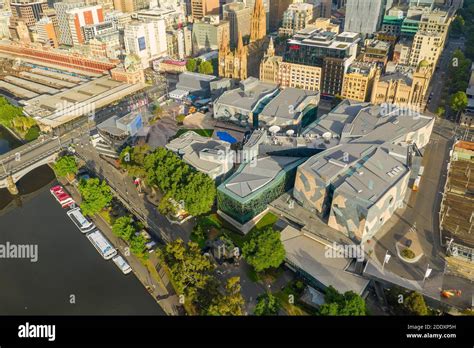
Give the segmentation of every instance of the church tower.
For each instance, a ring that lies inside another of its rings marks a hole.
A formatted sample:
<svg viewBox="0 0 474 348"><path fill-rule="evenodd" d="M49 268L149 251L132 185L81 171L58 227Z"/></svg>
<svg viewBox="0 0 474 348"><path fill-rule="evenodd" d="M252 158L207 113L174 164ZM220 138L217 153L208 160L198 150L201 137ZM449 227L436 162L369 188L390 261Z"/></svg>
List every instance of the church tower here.
<svg viewBox="0 0 474 348"><path fill-rule="evenodd" d="M263 0L255 0L255 3L251 21L250 38L250 42L254 42L265 38L266 34L266 15L263 3Z"/></svg>
<svg viewBox="0 0 474 348"><path fill-rule="evenodd" d="M220 42L218 53L218 75L222 77L226 76L226 71L225 73L226 65L226 59L230 52L230 46L229 39L226 34L223 30L222 35Z"/></svg>

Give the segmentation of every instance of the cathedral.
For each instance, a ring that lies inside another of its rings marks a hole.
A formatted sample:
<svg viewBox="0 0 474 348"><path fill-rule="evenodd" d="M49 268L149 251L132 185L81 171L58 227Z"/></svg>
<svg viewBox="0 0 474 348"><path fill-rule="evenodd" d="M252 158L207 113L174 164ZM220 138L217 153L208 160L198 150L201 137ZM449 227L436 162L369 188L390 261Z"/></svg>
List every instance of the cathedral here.
<svg viewBox="0 0 474 348"><path fill-rule="evenodd" d="M256 0L252 16L250 34L250 40L249 44L244 46L242 36L240 32L237 47L231 51L229 38L223 34L219 47L219 53L218 57L219 63L219 76L244 80L249 76L259 77L259 72L260 62L265 52L266 39L266 15L263 3L263 0Z"/></svg>

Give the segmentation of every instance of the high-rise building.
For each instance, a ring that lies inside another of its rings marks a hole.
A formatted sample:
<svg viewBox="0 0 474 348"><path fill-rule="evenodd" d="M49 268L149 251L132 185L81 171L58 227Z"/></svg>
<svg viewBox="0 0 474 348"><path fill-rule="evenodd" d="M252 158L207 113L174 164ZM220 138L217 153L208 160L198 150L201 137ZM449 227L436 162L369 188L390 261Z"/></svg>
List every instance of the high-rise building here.
<svg viewBox="0 0 474 348"><path fill-rule="evenodd" d="M325 18L331 18L332 4L332 0L322 0L321 3L321 10L320 17Z"/></svg>
<svg viewBox="0 0 474 348"><path fill-rule="evenodd" d="M283 14L289 6L291 4L295 1L293 0L269 0L269 31L271 32L276 30L280 27L283 16Z"/></svg>
<svg viewBox="0 0 474 348"><path fill-rule="evenodd" d="M386 0L347 0L346 9L346 13L344 30L347 31L360 33L364 35L370 35L379 30L384 13Z"/></svg>
<svg viewBox="0 0 474 348"><path fill-rule="evenodd" d="M39 20L36 24L35 30L36 30L38 37L38 42L53 47L58 47L58 41L55 30L53 22L51 19L45 16Z"/></svg>
<svg viewBox="0 0 474 348"><path fill-rule="evenodd" d="M166 56L167 52L166 31L166 25L164 20L160 20L156 21L131 22L125 26L124 37L125 47L127 54L134 54L139 57L144 68L148 67L150 65L150 61L162 57Z"/></svg>
<svg viewBox="0 0 474 348"><path fill-rule="evenodd" d="M83 44L86 41L84 36L83 27L87 25L91 25L98 24L104 22L104 17L102 8L99 4L95 6L88 6L80 8L77 8L66 11L67 16L72 40L72 44L75 46Z"/></svg>
<svg viewBox="0 0 474 348"><path fill-rule="evenodd" d="M54 3L54 8L56 12L58 24L58 36L59 44L67 45L72 46L73 44L71 32L69 26L67 11L77 8L85 7L85 3L84 0L62 0L64 1Z"/></svg>
<svg viewBox="0 0 474 348"><path fill-rule="evenodd" d="M193 20L197 20L201 19L206 16L211 15L219 15L219 0L191 0L191 12Z"/></svg>
<svg viewBox="0 0 474 348"><path fill-rule="evenodd" d="M115 10L125 13L129 13L148 8L150 4L150 0L113 0Z"/></svg>
<svg viewBox="0 0 474 348"><path fill-rule="evenodd" d="M220 41L224 32L227 39L229 36L229 21L219 20L218 16L211 16L209 17L205 17L198 21L193 24L192 31L192 40L193 50L194 54L198 54L218 49L220 45Z"/></svg>
<svg viewBox="0 0 474 348"><path fill-rule="evenodd" d="M9 23L13 26L19 21L23 21L25 25L29 28L34 27L38 21L42 18L44 11L48 9L48 5L46 0L11 0L10 5L12 15Z"/></svg>
<svg viewBox="0 0 474 348"><path fill-rule="evenodd" d="M348 67L356 59L360 36L358 33L346 32L339 34L318 29L307 28L295 34L292 38L287 41L283 61L289 63L315 67L315 73L321 69L322 80L320 83L322 93L332 95L341 94L344 75ZM287 67L283 63L282 68ZM315 78L314 83L318 83Z"/></svg>
<svg viewBox="0 0 474 348"><path fill-rule="evenodd" d="M443 48L444 41L443 40L443 33L422 31L418 31L414 38L410 53L410 58L409 65L413 67L417 67L421 61L425 60L431 65L433 70L436 65Z"/></svg>
<svg viewBox="0 0 474 348"><path fill-rule="evenodd" d="M239 36L239 32L245 37L249 36L250 32L251 13L251 9L245 6L244 2L234 2L223 5L223 19L229 21L230 37L230 43L231 47L236 47L238 42Z"/></svg>
<svg viewBox="0 0 474 348"><path fill-rule="evenodd" d="M292 36L295 32L305 28L313 19L313 5L308 3L293 3L295 4L290 4L288 8L284 13L281 27L279 29L279 35L286 36Z"/></svg>

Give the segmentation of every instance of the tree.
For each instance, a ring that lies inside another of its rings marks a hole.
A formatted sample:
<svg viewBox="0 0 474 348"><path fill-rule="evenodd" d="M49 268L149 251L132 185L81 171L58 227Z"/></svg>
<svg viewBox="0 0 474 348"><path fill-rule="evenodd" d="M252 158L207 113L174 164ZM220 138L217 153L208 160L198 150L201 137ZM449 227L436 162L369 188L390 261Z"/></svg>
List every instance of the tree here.
<svg viewBox="0 0 474 348"><path fill-rule="evenodd" d="M184 295L186 301L193 301L196 297L198 291L205 288L211 277L210 272L215 268L208 257L202 254L198 244L189 241L186 246L182 239L178 239L166 245L164 255L164 259L169 268L174 284L179 295Z"/></svg>
<svg viewBox="0 0 474 348"><path fill-rule="evenodd" d="M208 315L229 316L227 315L239 316L243 315L243 307L245 302L241 294L240 277L232 277L228 279L225 289L225 293L219 296L215 297L213 302L208 309L207 313Z"/></svg>
<svg viewBox="0 0 474 348"><path fill-rule="evenodd" d="M56 174L60 177L69 177L73 176L77 173L78 169L76 161L74 157L72 156L67 155L62 157L57 160L53 167Z"/></svg>
<svg viewBox="0 0 474 348"><path fill-rule="evenodd" d="M341 294L335 289L331 286L326 289L325 298L325 303L321 306L319 310L319 314L323 316L361 316L366 315L366 307L364 299L357 294L351 291L346 292L343 294Z"/></svg>
<svg viewBox="0 0 474 348"><path fill-rule="evenodd" d="M81 209L86 216L91 216L97 213L107 206L111 202L113 197L110 188L105 181L101 181L96 178L92 178L87 180L81 180L78 189L81 194L82 198Z"/></svg>
<svg viewBox="0 0 474 348"><path fill-rule="evenodd" d="M119 156L119 161L121 166L126 169L129 175L135 177L146 178L146 171L144 167L145 159L150 150L149 146L146 144L144 145L138 145L134 147L126 146L121 152Z"/></svg>
<svg viewBox="0 0 474 348"><path fill-rule="evenodd" d="M415 291L414 290L405 300L404 305L406 309L411 313L409 314L424 316L424 315L428 315L428 307L427 307L423 296L419 293Z"/></svg>
<svg viewBox="0 0 474 348"><path fill-rule="evenodd" d="M211 62L207 61L203 61L199 66L198 71L202 74L212 75L214 71L213 67Z"/></svg>
<svg viewBox="0 0 474 348"><path fill-rule="evenodd" d="M450 32L451 36L458 38L459 37L463 34L464 30L465 22L463 18L463 17L458 15L453 21L451 25Z"/></svg>
<svg viewBox="0 0 474 348"><path fill-rule="evenodd" d="M186 63L186 69L191 72L195 72L197 68L197 61L195 59L191 58L192 59L188 59L188 61Z"/></svg>
<svg viewBox="0 0 474 348"><path fill-rule="evenodd" d="M132 218L129 216L124 216L115 220L114 225L113 223L112 229L113 233L124 240L127 241L131 240L134 235L136 231Z"/></svg>
<svg viewBox="0 0 474 348"><path fill-rule="evenodd" d="M138 256L141 256L148 255L144 253L145 249L145 246L147 242L145 238L145 237L140 234L137 236L135 236L134 233L129 241L130 245L130 251L134 254Z"/></svg>
<svg viewBox="0 0 474 348"><path fill-rule="evenodd" d="M154 105L156 106L153 109L153 114L156 119L158 119L162 117L163 111L162 107L158 105Z"/></svg>
<svg viewBox="0 0 474 348"><path fill-rule="evenodd" d="M444 117L445 113L445 111L446 111L444 107L440 106L436 109L436 115L441 118Z"/></svg>
<svg viewBox="0 0 474 348"><path fill-rule="evenodd" d="M257 298L257 302L256 306L254 310L254 314L260 316L266 316L277 315L281 306L277 298L270 293L261 295Z"/></svg>
<svg viewBox="0 0 474 348"><path fill-rule="evenodd" d="M184 114L180 114L176 116L176 120L178 124L183 124L184 120L186 116Z"/></svg>
<svg viewBox="0 0 474 348"><path fill-rule="evenodd" d="M280 234L270 227L259 232L248 241L244 243L242 250L242 255L247 262L254 267L257 272L260 272L271 267L278 267L283 261L285 257L285 250L280 239Z"/></svg>
<svg viewBox="0 0 474 348"><path fill-rule="evenodd" d="M155 151L147 155L144 161L144 167L146 174L146 180L148 184L155 186L161 190L164 196L160 203L159 212L166 213L174 210L168 201L171 197L175 202L184 201L184 209L190 214L196 216L206 213L211 210L216 196L216 189L214 181L207 175L197 171L184 162L181 158L172 152L164 148L157 148Z"/></svg>
<svg viewBox="0 0 474 348"><path fill-rule="evenodd" d="M466 93L462 91L459 91L451 96L450 103L450 107L455 111L459 113L460 112L464 110L468 104L468 99Z"/></svg>

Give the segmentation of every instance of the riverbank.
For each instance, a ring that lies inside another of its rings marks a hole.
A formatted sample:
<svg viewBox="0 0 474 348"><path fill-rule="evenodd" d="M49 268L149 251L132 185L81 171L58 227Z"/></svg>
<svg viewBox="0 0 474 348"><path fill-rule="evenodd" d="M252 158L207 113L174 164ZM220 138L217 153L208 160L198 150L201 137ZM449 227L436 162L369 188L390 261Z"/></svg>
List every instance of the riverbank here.
<svg viewBox="0 0 474 348"><path fill-rule="evenodd" d="M0 289L0 297L9 301L0 301L0 314L5 315L78 315L161 315L165 314L133 274L124 275L113 262L103 260L85 236L78 230L52 196L46 186L38 191L36 196L22 206L12 210L0 217L0 244L12 243L34 245L38 245L38 262L33 263L25 259L0 259L0 275L3 285Z"/></svg>

